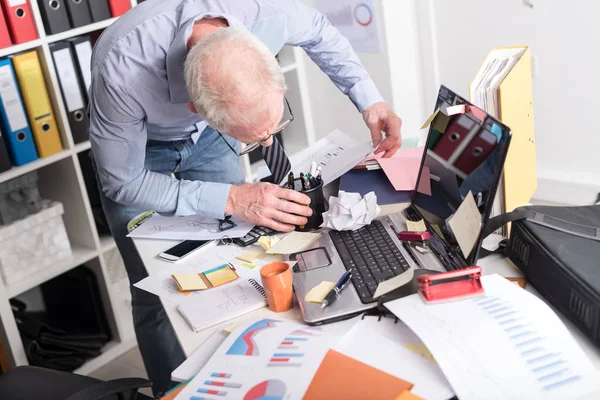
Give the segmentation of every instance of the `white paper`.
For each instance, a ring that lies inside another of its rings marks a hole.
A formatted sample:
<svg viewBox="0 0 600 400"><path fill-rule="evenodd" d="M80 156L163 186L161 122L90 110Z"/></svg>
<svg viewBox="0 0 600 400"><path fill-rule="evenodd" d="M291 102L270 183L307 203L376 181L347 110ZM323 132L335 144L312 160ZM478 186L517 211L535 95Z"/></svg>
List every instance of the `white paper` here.
<svg viewBox="0 0 600 400"><path fill-rule="evenodd" d="M411 393L429 400L446 400L452 398L454 394L448 382L439 367L433 363L407 349L404 345L416 343L410 339L414 336L401 322L393 325L393 320L385 319L379 322L370 319L366 319L357 323L340 342L334 345L332 349L398 378L414 384ZM386 334L385 329L393 333L392 337ZM409 334L404 334L408 330Z"/></svg>
<svg viewBox="0 0 600 400"><path fill-rule="evenodd" d="M270 389L270 398L300 399L305 392L327 351L338 338L333 330L337 328L336 324L319 327L309 327L300 323L272 318L260 318L241 325L227 338L204 367L176 398L176 400L187 400L194 396L205 397L197 390L217 390L222 393L215 397L231 399L243 399L257 385L266 384ZM289 361L284 365L271 360L281 353L295 355L289 357ZM287 337L301 337L293 346L282 346L281 342ZM211 386L207 381L227 382L235 387ZM228 378L218 378L212 374L231 374Z"/></svg>
<svg viewBox="0 0 600 400"><path fill-rule="evenodd" d="M311 162L315 161L321 167L322 173L322 179L325 185L341 176L363 160L367 155L373 151L373 146L369 143L360 143L347 135L341 131L336 129L313 145L305 150L290 157L293 174L298 177L301 172L305 173L310 170ZM259 168L258 173L258 180L270 175L268 168L265 166Z"/></svg>
<svg viewBox="0 0 600 400"><path fill-rule="evenodd" d="M181 382L188 380L194 377L204 366L223 342L228 337L228 333L219 328L204 342L202 344L197 350L172 372L171 377L174 381Z"/></svg>
<svg viewBox="0 0 600 400"><path fill-rule="evenodd" d="M79 65L80 71L82 75L85 87L85 92L89 91L91 84L91 63L92 51L91 42L87 41L75 44L75 50L77 54L77 58Z"/></svg>
<svg viewBox="0 0 600 400"><path fill-rule="evenodd" d="M379 15L377 12L374 0L314 0L314 7L323 13L328 19L350 42L355 52L376 53L381 53L380 42L377 27Z"/></svg>
<svg viewBox="0 0 600 400"><path fill-rule="evenodd" d="M12 68L8 65L0 66L0 96L10 127L12 133L27 127L27 121L21 100L17 88L15 78L12 72Z"/></svg>
<svg viewBox="0 0 600 400"><path fill-rule="evenodd" d="M339 231L346 230L356 230L371 223L372 220L378 216L381 210L377 203L377 198L374 192L369 192L363 197L358 193L339 191L338 196L331 196L329 200L329 211L323 213L323 218L324 222L321 226Z"/></svg>
<svg viewBox="0 0 600 400"><path fill-rule="evenodd" d="M600 375L557 316L543 301L498 275L482 277L485 295L457 301L439 304L426 304L419 295L412 295L385 304L387 308L410 327L428 347L460 400L491 399L545 399L574 399L600 390Z"/></svg>
<svg viewBox="0 0 600 400"><path fill-rule="evenodd" d="M66 103L68 112L73 112L82 109L84 106L83 99L74 66L70 48L65 48L53 52L52 54L61 86L63 91L63 96Z"/></svg>
<svg viewBox="0 0 600 400"><path fill-rule="evenodd" d="M163 216L158 214L154 214L128 235L128 237L137 238L162 239L173 240L207 240L220 239L224 237L235 238L244 236L255 226L235 217L230 219L238 225L234 228L223 231L219 231L219 220L210 218L197 216Z"/></svg>

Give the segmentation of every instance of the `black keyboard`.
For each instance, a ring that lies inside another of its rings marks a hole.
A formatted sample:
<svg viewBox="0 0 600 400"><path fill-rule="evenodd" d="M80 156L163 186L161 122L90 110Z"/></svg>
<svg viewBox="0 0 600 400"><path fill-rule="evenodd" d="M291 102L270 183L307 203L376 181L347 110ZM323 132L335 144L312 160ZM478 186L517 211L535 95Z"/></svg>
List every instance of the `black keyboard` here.
<svg viewBox="0 0 600 400"><path fill-rule="evenodd" d="M354 231L330 231L329 234L347 270L352 272L352 282L363 304L374 302L373 296L379 283L403 273L410 268L408 263L379 220L375 220L369 225Z"/></svg>

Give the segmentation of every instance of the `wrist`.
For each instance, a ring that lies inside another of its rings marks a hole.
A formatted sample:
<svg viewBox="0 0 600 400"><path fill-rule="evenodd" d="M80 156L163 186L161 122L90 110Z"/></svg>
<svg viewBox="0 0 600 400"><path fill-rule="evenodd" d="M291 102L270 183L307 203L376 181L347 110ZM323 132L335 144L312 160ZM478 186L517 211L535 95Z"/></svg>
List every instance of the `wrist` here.
<svg viewBox="0 0 600 400"><path fill-rule="evenodd" d="M225 215L235 215L236 203L237 194L239 190L239 186L233 185L232 185L229 192L225 208Z"/></svg>

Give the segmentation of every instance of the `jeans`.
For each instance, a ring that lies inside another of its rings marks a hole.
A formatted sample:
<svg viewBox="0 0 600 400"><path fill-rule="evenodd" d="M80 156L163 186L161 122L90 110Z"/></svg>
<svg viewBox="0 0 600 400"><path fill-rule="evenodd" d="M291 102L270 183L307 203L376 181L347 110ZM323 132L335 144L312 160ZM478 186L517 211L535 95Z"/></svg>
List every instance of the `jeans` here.
<svg viewBox="0 0 600 400"><path fill-rule="evenodd" d="M185 360L185 356L159 298L152 294L134 287L132 285L149 275L131 239L126 237L128 233L126 225L135 216L145 211L136 207L117 203L110 199L100 190L100 196L110 229L124 262L131 286L133 319L138 345L155 395L162 394L172 386L170 376L172 371ZM229 149L213 128L207 127L202 133L196 144L190 139L183 141L166 142L151 140L147 141L145 167L151 171L164 174L174 174L177 179L196 180L237 184L242 183L244 179L239 157ZM230 143L236 144L233 139L229 139Z"/></svg>

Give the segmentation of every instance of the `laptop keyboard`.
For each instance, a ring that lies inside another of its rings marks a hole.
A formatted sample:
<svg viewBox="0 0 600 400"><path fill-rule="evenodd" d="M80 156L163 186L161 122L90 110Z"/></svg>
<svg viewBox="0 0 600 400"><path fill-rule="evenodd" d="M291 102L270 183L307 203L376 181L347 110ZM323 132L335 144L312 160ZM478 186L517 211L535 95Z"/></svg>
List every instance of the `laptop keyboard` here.
<svg viewBox="0 0 600 400"><path fill-rule="evenodd" d="M410 268L408 263L379 220L375 220L369 225L354 231L329 231L329 234L346 269L352 272L352 282L363 304L374 302L373 296L379 283L403 273Z"/></svg>

